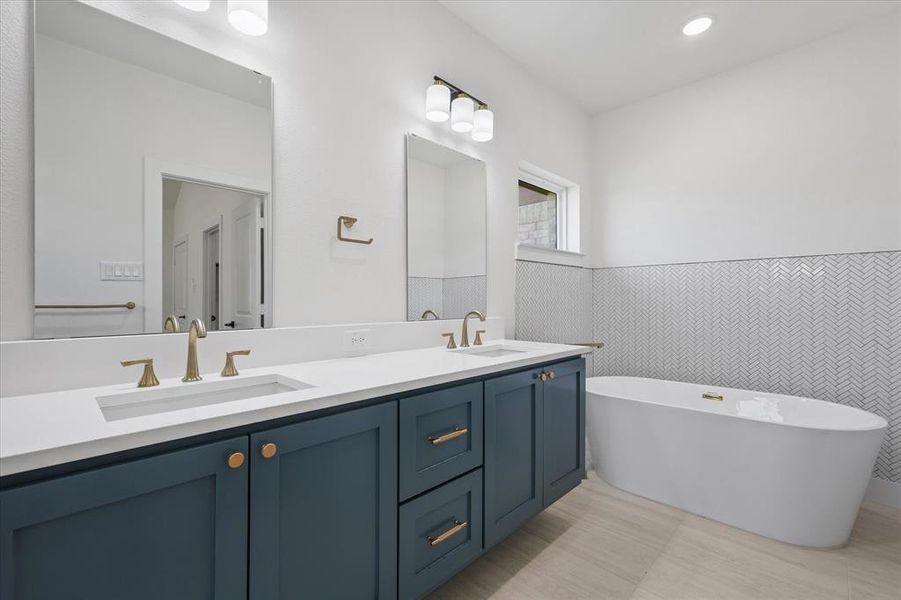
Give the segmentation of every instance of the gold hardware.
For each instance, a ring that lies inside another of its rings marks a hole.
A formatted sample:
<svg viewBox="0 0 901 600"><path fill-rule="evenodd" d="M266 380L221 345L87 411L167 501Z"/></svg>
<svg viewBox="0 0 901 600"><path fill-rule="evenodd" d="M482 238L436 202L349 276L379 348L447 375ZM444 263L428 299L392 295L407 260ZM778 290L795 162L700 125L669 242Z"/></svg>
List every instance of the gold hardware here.
<svg viewBox="0 0 901 600"><path fill-rule="evenodd" d="M337 222L337 236L338 240L348 242L369 245L374 241L372 237L366 240L344 237L342 227L350 229L357 223L358 219L354 217L346 216L343 215L338 217Z"/></svg>
<svg viewBox="0 0 901 600"><path fill-rule="evenodd" d="M604 342L578 342L576 343L569 343L569 345L573 345L589 347L599 349L604 347Z"/></svg>
<svg viewBox="0 0 901 600"><path fill-rule="evenodd" d="M197 358L197 339L206 337L207 333L205 326L201 319L193 319L189 328L188 349L187 362L185 375L182 379L183 382L192 382L202 380L199 370Z"/></svg>
<svg viewBox="0 0 901 600"><path fill-rule="evenodd" d="M271 442L269 442L262 445L260 449L261 454L264 459L271 459L277 454L278 448L276 444Z"/></svg>
<svg viewBox="0 0 901 600"><path fill-rule="evenodd" d="M438 445L452 440L467 434L469 430L465 427L458 427L452 431L438 436L428 436L428 441L433 445Z"/></svg>
<svg viewBox="0 0 901 600"><path fill-rule="evenodd" d="M164 324L164 330L167 332L171 332L175 333L180 331L180 325L178 320L175 315L170 314L165 317Z"/></svg>
<svg viewBox="0 0 901 600"><path fill-rule="evenodd" d="M463 320L463 324L460 345L460 347L465 348L470 346L468 336L468 321L469 317L473 316L478 317L480 321L484 322L485 318L483 314L476 310L472 310L464 316Z"/></svg>
<svg viewBox="0 0 901 600"><path fill-rule="evenodd" d="M468 523L455 520L453 526L446 531L435 537L428 537L428 539L430 546L435 546L440 544L461 531L467 527Z"/></svg>
<svg viewBox="0 0 901 600"><path fill-rule="evenodd" d="M221 372L221 377L229 377L239 375L234 362L234 356L245 356L249 355L251 351L247 350L231 351L226 353L226 362L224 367Z"/></svg>
<svg viewBox="0 0 901 600"><path fill-rule="evenodd" d="M234 469L238 469L244 464L245 460L245 456L243 452L236 451L230 454L227 461L229 468Z"/></svg>
<svg viewBox="0 0 901 600"><path fill-rule="evenodd" d="M157 386L160 383L154 371L152 358L144 358L146 359L126 360L119 363L124 367L140 364L144 365L142 376L137 385L140 388Z"/></svg>
<svg viewBox="0 0 901 600"><path fill-rule="evenodd" d="M440 318L436 312L430 309L427 309L427 310L423 312L420 318L422 320L426 320L426 319L429 315L433 316L435 320L440 320Z"/></svg>
<svg viewBox="0 0 901 600"><path fill-rule="evenodd" d="M701 397L708 400L723 401L724 398L723 395L718 394L711 392L704 392Z"/></svg>
<svg viewBox="0 0 901 600"><path fill-rule="evenodd" d="M447 343L446 348L453 349L458 348L455 341L453 332L446 333L442 333L441 336L449 338Z"/></svg>
<svg viewBox="0 0 901 600"><path fill-rule="evenodd" d="M486 333L486 330L477 330L476 333L475 339L472 345L479 346L483 345L483 340L482 342L481 334Z"/></svg>
<svg viewBox="0 0 901 600"><path fill-rule="evenodd" d="M547 379L547 373L543 371L536 374L535 377L542 381L546 381Z"/></svg>
<svg viewBox="0 0 901 600"><path fill-rule="evenodd" d="M135 302L129 301L123 304L83 304L61 305L35 305L34 309L96 309L119 308L124 308L132 311L136 306Z"/></svg>
<svg viewBox="0 0 901 600"><path fill-rule="evenodd" d="M553 371L547 371L546 374L547 379L553 379L556 377L556 373Z"/></svg>

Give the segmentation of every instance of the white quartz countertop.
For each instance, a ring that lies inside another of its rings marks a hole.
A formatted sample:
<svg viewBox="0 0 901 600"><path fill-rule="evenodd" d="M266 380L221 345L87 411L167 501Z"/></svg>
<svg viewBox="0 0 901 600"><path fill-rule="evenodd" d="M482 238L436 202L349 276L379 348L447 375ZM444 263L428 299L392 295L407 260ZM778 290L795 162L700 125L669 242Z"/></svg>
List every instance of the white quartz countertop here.
<svg viewBox="0 0 901 600"><path fill-rule="evenodd" d="M470 355L441 348L430 348L240 370L241 374L228 380L275 374L309 384L313 387L264 396L117 420L106 421L96 398L127 392L138 394L148 391L201 384L181 382L178 378L161 380L161 386L136 391L133 383L0 398L0 477L12 474L159 443L342 405L517 368L587 354L586 348L566 345L504 340L485 344L484 349L497 346L522 351L497 357ZM204 382L225 381L218 373L203 373Z"/></svg>

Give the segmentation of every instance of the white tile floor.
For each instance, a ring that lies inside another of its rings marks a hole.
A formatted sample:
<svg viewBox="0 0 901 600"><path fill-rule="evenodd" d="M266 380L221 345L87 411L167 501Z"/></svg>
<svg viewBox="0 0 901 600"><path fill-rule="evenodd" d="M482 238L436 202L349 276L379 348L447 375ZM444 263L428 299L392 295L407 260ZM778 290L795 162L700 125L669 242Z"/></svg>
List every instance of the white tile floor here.
<svg viewBox="0 0 901 600"><path fill-rule="evenodd" d="M616 490L596 479L591 478L433 593L431 600L524 599L742 600L747 599L776 600L830 599L853 600L901 600L901 509L866 503L861 510L850 543L844 548L820 551L777 542Z"/></svg>

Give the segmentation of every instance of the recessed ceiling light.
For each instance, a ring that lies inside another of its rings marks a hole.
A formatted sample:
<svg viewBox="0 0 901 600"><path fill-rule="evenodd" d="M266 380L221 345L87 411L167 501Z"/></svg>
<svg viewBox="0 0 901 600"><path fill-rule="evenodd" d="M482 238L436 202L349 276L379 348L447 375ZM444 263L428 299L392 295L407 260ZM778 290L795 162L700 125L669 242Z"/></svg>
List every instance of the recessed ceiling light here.
<svg viewBox="0 0 901 600"><path fill-rule="evenodd" d="M694 19L685 24L682 29L682 33L687 36L695 36L705 32L713 25L713 18L709 16L702 16Z"/></svg>

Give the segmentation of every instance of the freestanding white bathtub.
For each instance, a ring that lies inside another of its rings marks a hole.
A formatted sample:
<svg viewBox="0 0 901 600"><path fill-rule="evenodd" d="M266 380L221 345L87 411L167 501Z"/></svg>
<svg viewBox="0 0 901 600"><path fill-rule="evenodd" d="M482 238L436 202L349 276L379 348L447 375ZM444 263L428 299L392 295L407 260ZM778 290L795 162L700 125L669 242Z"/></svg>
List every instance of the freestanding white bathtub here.
<svg viewBox="0 0 901 600"><path fill-rule="evenodd" d="M833 403L806 398L633 377L599 377L587 379L587 431L594 468L599 477L617 488L771 538L803 546L831 547L846 544L870 477L887 423L883 418L865 411ZM722 400L704 398L704 394L721 395Z"/></svg>

